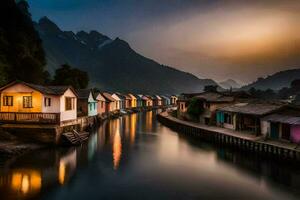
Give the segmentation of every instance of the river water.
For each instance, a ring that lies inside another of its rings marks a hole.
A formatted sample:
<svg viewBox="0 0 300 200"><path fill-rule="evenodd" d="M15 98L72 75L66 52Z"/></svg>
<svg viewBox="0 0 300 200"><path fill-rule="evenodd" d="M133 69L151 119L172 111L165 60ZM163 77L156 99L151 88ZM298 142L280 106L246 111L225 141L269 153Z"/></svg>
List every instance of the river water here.
<svg viewBox="0 0 300 200"><path fill-rule="evenodd" d="M156 111L134 114L105 122L92 134L88 143L79 147L40 150L28 153L4 163L0 168L0 199L48 199L65 200L70 199L74 200L79 199L89 200L98 199L209 199L300 199L300 167L282 162L272 161L221 147L217 147L179 134L160 124L156 119Z"/></svg>

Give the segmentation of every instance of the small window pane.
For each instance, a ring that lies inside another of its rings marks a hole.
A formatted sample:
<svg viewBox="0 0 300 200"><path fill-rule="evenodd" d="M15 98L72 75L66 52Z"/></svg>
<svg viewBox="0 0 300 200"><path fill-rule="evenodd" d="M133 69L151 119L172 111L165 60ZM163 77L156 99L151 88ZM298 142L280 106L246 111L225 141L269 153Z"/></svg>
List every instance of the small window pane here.
<svg viewBox="0 0 300 200"><path fill-rule="evenodd" d="M26 108L32 108L32 96L23 96L23 107Z"/></svg>

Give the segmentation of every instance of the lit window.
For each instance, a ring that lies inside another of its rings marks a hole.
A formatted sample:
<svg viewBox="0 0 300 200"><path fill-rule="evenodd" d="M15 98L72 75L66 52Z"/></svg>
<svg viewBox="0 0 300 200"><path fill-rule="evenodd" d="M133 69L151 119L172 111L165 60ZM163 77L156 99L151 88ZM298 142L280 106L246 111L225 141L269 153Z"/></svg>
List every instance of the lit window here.
<svg viewBox="0 0 300 200"><path fill-rule="evenodd" d="M23 96L23 108L32 108L32 96Z"/></svg>
<svg viewBox="0 0 300 200"><path fill-rule="evenodd" d="M4 96L3 99L3 106L13 106L13 96Z"/></svg>
<svg viewBox="0 0 300 200"><path fill-rule="evenodd" d="M68 110L73 110L75 106L74 105L75 100L74 99L76 98L70 97L66 97L65 100L65 109Z"/></svg>

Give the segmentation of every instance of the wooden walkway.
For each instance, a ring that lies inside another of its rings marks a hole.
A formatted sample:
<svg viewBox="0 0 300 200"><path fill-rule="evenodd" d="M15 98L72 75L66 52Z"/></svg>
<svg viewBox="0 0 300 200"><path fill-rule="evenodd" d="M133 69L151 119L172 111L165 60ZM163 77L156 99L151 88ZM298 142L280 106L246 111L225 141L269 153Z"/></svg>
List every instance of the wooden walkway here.
<svg viewBox="0 0 300 200"><path fill-rule="evenodd" d="M254 152L265 155L272 156L279 158L283 158L295 160L300 161L300 148L298 148L296 144L285 142L268 140L264 140L263 136L257 136L241 132L223 128L204 125L186 121L181 120L177 118L171 116L166 112L158 114L158 119L161 123L174 130L187 135L196 136L204 140L222 145L226 145L238 148L244 150Z"/></svg>

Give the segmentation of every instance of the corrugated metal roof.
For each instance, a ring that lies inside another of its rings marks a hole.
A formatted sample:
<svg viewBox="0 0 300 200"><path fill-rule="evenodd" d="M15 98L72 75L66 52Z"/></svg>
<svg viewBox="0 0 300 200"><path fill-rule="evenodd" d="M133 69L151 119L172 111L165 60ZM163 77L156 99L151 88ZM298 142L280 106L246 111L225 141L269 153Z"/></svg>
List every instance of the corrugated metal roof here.
<svg viewBox="0 0 300 200"><path fill-rule="evenodd" d="M262 119L262 120L267 121L274 122L278 122L288 124L300 124L300 117L291 116L279 114L271 114L273 115L269 115L263 118Z"/></svg>
<svg viewBox="0 0 300 200"><path fill-rule="evenodd" d="M282 105L273 104L261 103L240 103L232 105L223 107L224 108L220 108L217 110L228 112L240 113L244 114L259 115L263 115L268 114L279 109L283 107Z"/></svg>

